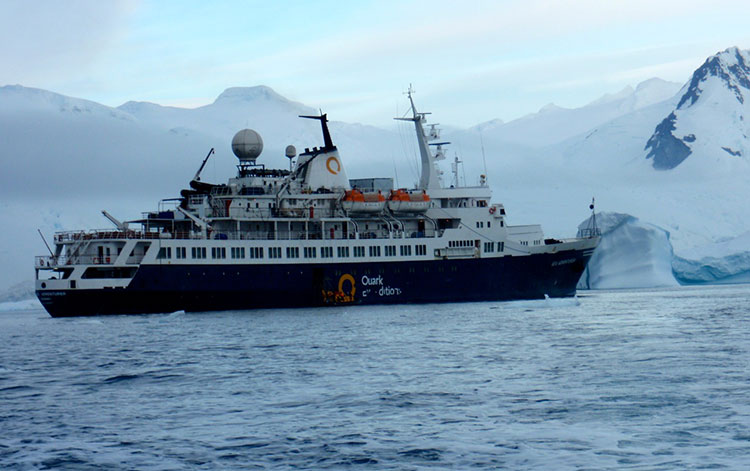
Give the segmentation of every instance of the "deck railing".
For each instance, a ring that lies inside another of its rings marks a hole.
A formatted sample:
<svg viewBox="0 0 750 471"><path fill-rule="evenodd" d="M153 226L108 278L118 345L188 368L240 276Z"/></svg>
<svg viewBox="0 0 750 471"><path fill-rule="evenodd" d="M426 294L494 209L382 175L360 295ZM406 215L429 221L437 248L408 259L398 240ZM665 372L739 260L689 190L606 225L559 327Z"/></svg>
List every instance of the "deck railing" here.
<svg viewBox="0 0 750 471"><path fill-rule="evenodd" d="M106 240L126 240L130 239L143 240L173 239L188 240L301 240L339 239L357 239L356 233L342 234L338 233L332 237L327 231L325 234L315 231L269 232L231 231L227 232L219 231L210 231L205 235L199 232L165 232L102 230L92 230L90 231L69 231L55 233L54 238L55 243L69 243L83 241ZM370 231L359 233L359 239L402 239L439 237L441 231L436 232L431 230L426 232L410 232L396 231L391 233L382 231Z"/></svg>
<svg viewBox="0 0 750 471"><path fill-rule="evenodd" d="M102 256L81 255L72 257L64 256L35 256L35 267L42 269L49 268L58 268L66 266L79 265L113 265L118 256ZM144 256L132 256L127 258L126 264L131 265L139 265Z"/></svg>

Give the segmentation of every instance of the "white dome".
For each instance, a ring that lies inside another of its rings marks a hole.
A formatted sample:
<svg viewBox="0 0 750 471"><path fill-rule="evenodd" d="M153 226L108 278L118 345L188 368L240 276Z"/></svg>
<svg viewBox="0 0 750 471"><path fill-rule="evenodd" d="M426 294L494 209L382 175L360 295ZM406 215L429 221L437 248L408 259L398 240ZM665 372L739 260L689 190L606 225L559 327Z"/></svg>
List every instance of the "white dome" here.
<svg viewBox="0 0 750 471"><path fill-rule="evenodd" d="M241 162L249 162L254 163L256 159L261 153L263 149L263 142L261 137L256 131L249 129L243 129L235 134L232 141L232 149L234 153Z"/></svg>
<svg viewBox="0 0 750 471"><path fill-rule="evenodd" d="M288 145L285 150L285 154L287 158L291 159L295 157L297 152L295 146L293 145Z"/></svg>

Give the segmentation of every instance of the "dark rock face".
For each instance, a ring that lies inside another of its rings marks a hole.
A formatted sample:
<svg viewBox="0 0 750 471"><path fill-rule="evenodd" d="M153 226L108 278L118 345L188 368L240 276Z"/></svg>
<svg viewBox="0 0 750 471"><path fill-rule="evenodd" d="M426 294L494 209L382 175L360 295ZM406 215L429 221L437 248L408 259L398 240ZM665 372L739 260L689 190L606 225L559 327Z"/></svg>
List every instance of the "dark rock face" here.
<svg viewBox="0 0 750 471"><path fill-rule="evenodd" d="M674 136L672 132L675 128L676 114L673 112L659 124L645 146L645 150L650 150L646 157L648 159L653 158L653 167L658 170L666 170L673 169L688 157L692 152L690 148L684 141L693 142L696 139L694 135L686 136L683 140Z"/></svg>
<svg viewBox="0 0 750 471"><path fill-rule="evenodd" d="M733 156L740 157L742 156L742 152L740 151L735 151L732 149L728 147L724 147L723 145L722 149L728 153Z"/></svg>

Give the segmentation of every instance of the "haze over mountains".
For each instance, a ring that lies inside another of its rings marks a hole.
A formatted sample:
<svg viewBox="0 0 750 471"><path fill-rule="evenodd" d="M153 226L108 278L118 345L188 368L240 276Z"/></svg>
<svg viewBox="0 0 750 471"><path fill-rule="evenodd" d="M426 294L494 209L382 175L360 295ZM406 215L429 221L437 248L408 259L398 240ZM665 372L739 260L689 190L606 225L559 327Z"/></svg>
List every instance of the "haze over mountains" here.
<svg viewBox="0 0 750 471"><path fill-rule="evenodd" d="M598 210L629 214L669 232L669 240L679 257L712 252L704 246L719 243L735 252L750 249L726 241L750 231L750 176L749 157L750 53L732 47L707 59L683 85L653 78L572 110L550 105L533 114L505 123L498 119L465 129L444 126L443 138L452 142L445 165L444 184L452 183L450 163L457 154L464 163L458 177L473 185L485 171L497 199L507 205L511 224L541 223L550 237L573 236L579 222L588 216L588 202L596 195ZM159 198L177 197L211 147L217 149L203 175L205 181L222 182L235 173L230 144L234 132L249 126L262 134L266 148L258 162L270 167L289 167L283 148L292 143L299 150L323 144L318 124L296 116L317 113L314 108L286 99L265 86L226 89L212 104L190 110L131 101L115 108L42 90L15 85L0 87L0 140L3 144L0 190L3 221L14 230L6 234L0 253L2 264L11 268L0 275L0 289L32 276L33 257L47 251L35 232L38 227L48 236L54 231L109 226L98 211L106 209L124 220L139 217L139 212L154 209ZM417 177L415 138L410 124L382 123L382 127L337 122L330 115L332 135L341 152L349 177L396 176L399 186L412 186ZM450 123L450 116L436 103L423 103L416 94L419 111L432 111L435 122ZM614 246L627 250L626 241ZM750 269L734 266L734 272Z"/></svg>

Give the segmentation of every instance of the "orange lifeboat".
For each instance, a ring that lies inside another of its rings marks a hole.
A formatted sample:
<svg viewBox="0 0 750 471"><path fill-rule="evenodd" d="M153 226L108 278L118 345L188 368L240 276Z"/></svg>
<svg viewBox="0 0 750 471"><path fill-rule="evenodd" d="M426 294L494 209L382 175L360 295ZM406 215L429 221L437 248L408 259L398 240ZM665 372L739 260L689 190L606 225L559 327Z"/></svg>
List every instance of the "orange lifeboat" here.
<svg viewBox="0 0 750 471"><path fill-rule="evenodd" d="M395 213L424 213L430 206L430 198L424 190L415 190L409 191L405 189L391 190L388 202L388 209Z"/></svg>
<svg viewBox="0 0 750 471"><path fill-rule="evenodd" d="M341 202L342 208L348 212L355 213L363 213L370 214L382 212L386 203L385 197L381 193L380 191L376 192L364 193L356 189L345 191L345 194Z"/></svg>

